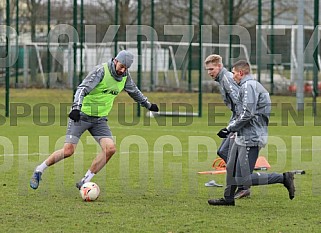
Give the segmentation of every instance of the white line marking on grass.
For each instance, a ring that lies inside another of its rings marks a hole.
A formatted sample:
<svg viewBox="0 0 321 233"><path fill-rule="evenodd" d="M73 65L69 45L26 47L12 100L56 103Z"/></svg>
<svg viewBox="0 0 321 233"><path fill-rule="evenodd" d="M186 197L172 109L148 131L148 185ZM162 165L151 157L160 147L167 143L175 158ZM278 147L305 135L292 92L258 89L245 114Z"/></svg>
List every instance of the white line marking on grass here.
<svg viewBox="0 0 321 233"><path fill-rule="evenodd" d="M143 154L156 153L176 153L174 154L183 153L207 153L208 151L174 151L169 151L171 150L165 151L156 151L152 150L150 151L133 151L127 152L129 151L123 152L117 152L118 154L122 154L139 153ZM6 155L0 154L0 157L9 156L33 156L46 155L50 156L48 154L38 153L32 153L28 154L4 154ZM79 153L75 153L75 155L78 154L85 154L80 152ZM91 155L96 155L96 153L95 153Z"/></svg>
<svg viewBox="0 0 321 233"><path fill-rule="evenodd" d="M212 132L206 131L198 131L192 130L170 129L158 128L156 131L155 128L147 127L149 128L141 128L125 127L119 127L115 126L117 127L110 127L113 129L122 129L122 130L126 129L130 129L132 131L136 130L139 131L145 130L148 131L155 131L172 132L193 132L193 135L195 135L195 133L210 134L211 136Z"/></svg>
<svg viewBox="0 0 321 233"><path fill-rule="evenodd" d="M176 154L181 153L208 153L208 151L207 150L199 151L186 151L188 150L182 151L173 151L169 150L165 151L156 151L152 150L150 151L133 151L127 152L129 151L123 152L116 152L119 154L123 154L138 153L142 154L157 153L172 153ZM33 156L46 155L50 156L48 154L40 153L31 153L29 154L0 154L0 157L9 156ZM293 150L296 151L321 151L321 149L302 149L300 150ZM283 150L276 150L280 152L284 151L287 151L287 149ZM75 154L85 154L80 152ZM96 153L95 153L91 155L96 155ZM289 151L292 151L290 148ZM215 154L216 156L216 151Z"/></svg>
<svg viewBox="0 0 321 233"><path fill-rule="evenodd" d="M13 157L14 156L31 156L29 155L34 156L45 155L49 155L46 153L30 153L28 154L7 154L3 155L5 154L0 154L0 157L9 156Z"/></svg>

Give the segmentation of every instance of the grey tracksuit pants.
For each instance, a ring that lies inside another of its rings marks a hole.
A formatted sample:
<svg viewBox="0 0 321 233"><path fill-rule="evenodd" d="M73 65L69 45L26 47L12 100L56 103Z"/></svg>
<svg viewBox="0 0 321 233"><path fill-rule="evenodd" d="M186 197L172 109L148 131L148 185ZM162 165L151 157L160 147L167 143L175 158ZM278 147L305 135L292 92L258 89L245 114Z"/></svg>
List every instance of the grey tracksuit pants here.
<svg viewBox="0 0 321 233"><path fill-rule="evenodd" d="M224 138L221 143L220 147L218 148L217 155L223 159L225 163L227 163L229 150L230 148L230 143L233 143L229 141L234 140L229 137L226 138Z"/></svg>
<svg viewBox="0 0 321 233"><path fill-rule="evenodd" d="M249 186L264 185L278 183L283 183L283 174L273 173L252 173L259 153L259 147L257 146L251 147L238 145L235 143L232 144L227 165L226 187L224 192L224 196L227 201L233 201L236 189L238 185Z"/></svg>
<svg viewBox="0 0 321 233"><path fill-rule="evenodd" d="M233 144L234 144L235 139L234 137L234 133L231 133L228 137L223 139L221 144L219 148L218 147L217 155L221 157L227 165L228 162L229 154L229 153ZM241 190L245 189L249 189L250 186L240 185L238 185L238 189ZM256 158L254 156L250 158L250 164L254 163L254 166L256 162ZM253 165L253 169L251 171L252 174L254 167Z"/></svg>

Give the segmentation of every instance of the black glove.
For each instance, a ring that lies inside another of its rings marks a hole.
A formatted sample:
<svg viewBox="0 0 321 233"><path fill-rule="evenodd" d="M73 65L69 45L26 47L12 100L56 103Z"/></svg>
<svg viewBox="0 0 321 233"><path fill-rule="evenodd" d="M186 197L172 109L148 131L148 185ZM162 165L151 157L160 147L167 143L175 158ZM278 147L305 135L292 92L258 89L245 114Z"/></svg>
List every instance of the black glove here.
<svg viewBox="0 0 321 233"><path fill-rule="evenodd" d="M228 128L224 128L220 130L217 134L220 138L227 138L227 137L230 133L231 132L226 129Z"/></svg>
<svg viewBox="0 0 321 233"><path fill-rule="evenodd" d="M154 112L158 112L159 110L158 106L155 104L151 104L150 108L149 109L149 110Z"/></svg>
<svg viewBox="0 0 321 233"><path fill-rule="evenodd" d="M69 118L73 120L75 121L73 122L78 122L80 119L80 110L75 109L73 110L69 113Z"/></svg>

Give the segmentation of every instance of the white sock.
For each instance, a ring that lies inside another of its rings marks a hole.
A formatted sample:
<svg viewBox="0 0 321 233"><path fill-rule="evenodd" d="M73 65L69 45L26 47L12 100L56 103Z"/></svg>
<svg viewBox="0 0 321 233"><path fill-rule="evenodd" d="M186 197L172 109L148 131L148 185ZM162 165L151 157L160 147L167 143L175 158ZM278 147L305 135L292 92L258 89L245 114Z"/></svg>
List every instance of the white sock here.
<svg viewBox="0 0 321 233"><path fill-rule="evenodd" d="M89 170L88 170L85 175L83 179L84 183L89 182L90 182L90 180L94 177L95 173L93 173Z"/></svg>
<svg viewBox="0 0 321 233"><path fill-rule="evenodd" d="M46 168L48 168L48 167L45 162L47 161L44 161L43 163L36 167L35 171L39 171L39 172L43 173Z"/></svg>

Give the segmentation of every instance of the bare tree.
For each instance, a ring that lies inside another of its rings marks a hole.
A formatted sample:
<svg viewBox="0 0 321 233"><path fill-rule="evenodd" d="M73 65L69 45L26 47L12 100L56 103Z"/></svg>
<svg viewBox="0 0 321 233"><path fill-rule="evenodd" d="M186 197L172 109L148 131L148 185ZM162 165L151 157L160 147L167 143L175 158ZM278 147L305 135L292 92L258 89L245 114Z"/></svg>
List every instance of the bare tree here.
<svg viewBox="0 0 321 233"><path fill-rule="evenodd" d="M99 0L98 2L97 0L97 5L103 10L101 11L105 16L105 21L108 22L110 23L108 24L112 24L116 21L114 21L115 3L112 1L107 1ZM89 15L85 15L89 18L91 17ZM94 8L96 8L95 6Z"/></svg>
<svg viewBox="0 0 321 233"><path fill-rule="evenodd" d="M204 20L204 24L210 24L214 26L224 25L228 25L230 22L230 12L229 1L225 0L208 0L204 5L204 12L203 16ZM234 0L232 22L232 24L238 24L247 27L251 27L257 24L258 14L258 2L251 0ZM293 1L281 0L275 0L274 14L275 18L285 16L284 12L291 12L295 6L294 7ZM262 24L269 24L271 15L271 7L269 1L262 1Z"/></svg>
<svg viewBox="0 0 321 233"><path fill-rule="evenodd" d="M36 37L36 27L38 16L38 14L37 14L42 2L42 0L28 0L26 1L28 10L30 13L29 17L30 21L31 33L31 40L34 41L35 41Z"/></svg>
<svg viewBox="0 0 321 233"><path fill-rule="evenodd" d="M119 1L118 10L118 23L120 27L118 34L120 39L125 39L126 31L126 26L129 25L137 24L138 14L138 8L137 10L138 5L137 1L133 0L121 0ZM115 1L106 2L105 0L97 0L97 4L99 5L102 10L103 14L104 14L107 25L115 24L116 20L115 19ZM142 1L142 6L141 11L142 13L141 18L142 16L142 21L145 25L150 19L150 14L148 11L150 8L150 1Z"/></svg>

